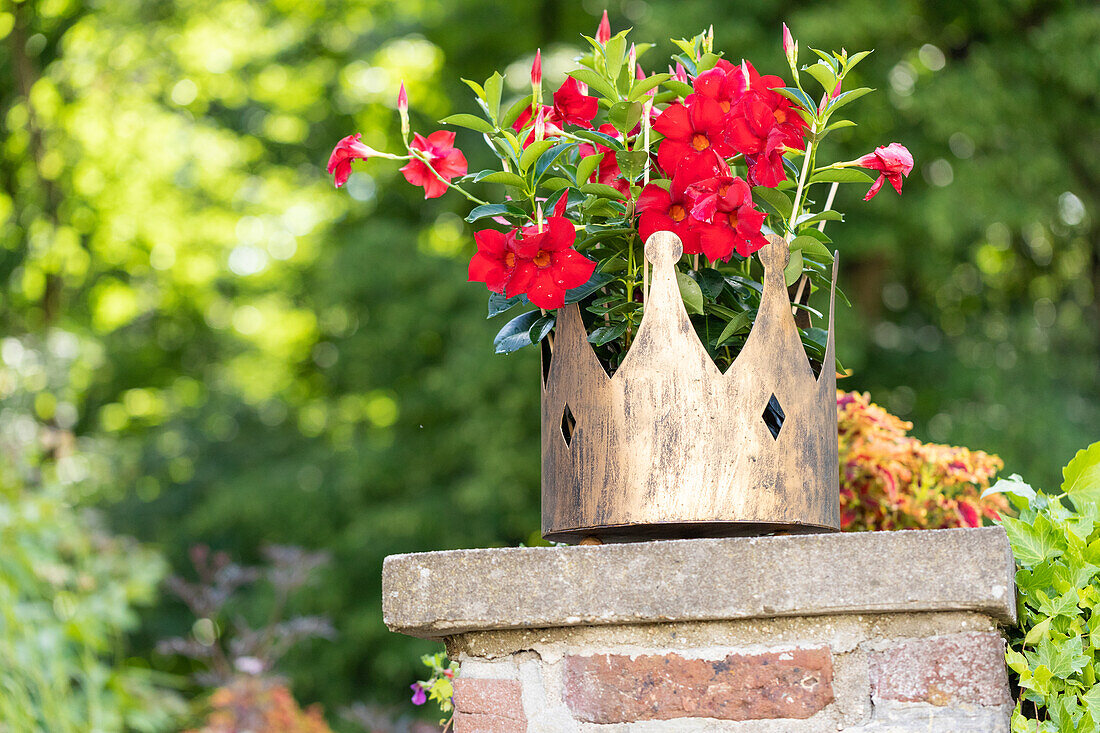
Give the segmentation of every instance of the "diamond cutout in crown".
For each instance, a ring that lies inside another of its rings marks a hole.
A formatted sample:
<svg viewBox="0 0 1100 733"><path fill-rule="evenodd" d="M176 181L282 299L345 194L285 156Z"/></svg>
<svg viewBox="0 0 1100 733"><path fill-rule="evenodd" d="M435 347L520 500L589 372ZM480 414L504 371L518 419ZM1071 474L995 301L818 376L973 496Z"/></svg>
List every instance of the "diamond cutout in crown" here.
<svg viewBox="0 0 1100 733"><path fill-rule="evenodd" d="M575 541L590 535L605 540L739 535L838 530L839 508L834 327L836 260L830 297L827 346L820 375L814 375L798 333L782 274L790 256L787 243L775 235L758 254L765 271L762 298L756 320L740 354L724 374L719 370L699 340L685 310L675 279L675 264L683 254L680 240L670 232L657 232L646 242L645 255L653 265L653 277L638 335L618 370L610 378L590 346L577 304L560 311L551 355L544 352L542 406L542 533L547 539ZM563 413L573 418L569 436L563 441Z"/></svg>

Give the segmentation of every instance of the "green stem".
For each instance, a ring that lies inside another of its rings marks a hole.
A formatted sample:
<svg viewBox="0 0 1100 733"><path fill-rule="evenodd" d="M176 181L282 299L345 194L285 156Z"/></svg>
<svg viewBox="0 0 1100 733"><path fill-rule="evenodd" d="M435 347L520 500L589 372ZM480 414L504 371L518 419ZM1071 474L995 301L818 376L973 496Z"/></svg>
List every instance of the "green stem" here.
<svg viewBox="0 0 1100 733"><path fill-rule="evenodd" d="M792 236L795 232L796 222L801 213L802 203L802 198L805 188L805 184L809 170L812 165L812 156L814 148L814 140L818 131L816 120L811 128L811 140L807 145L804 155L804 161L797 186L789 223L788 228Z"/></svg>

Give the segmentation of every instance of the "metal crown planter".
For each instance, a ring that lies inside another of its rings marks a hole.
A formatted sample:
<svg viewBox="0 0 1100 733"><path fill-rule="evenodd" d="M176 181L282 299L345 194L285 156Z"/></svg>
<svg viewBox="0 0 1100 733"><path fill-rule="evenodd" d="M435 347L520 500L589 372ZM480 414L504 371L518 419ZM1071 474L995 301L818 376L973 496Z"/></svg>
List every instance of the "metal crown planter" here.
<svg viewBox="0 0 1100 733"><path fill-rule="evenodd" d="M751 332L739 356L724 374L719 370L698 339L685 311L675 278L675 265L683 252L679 238L668 232L657 232L646 242L645 255L654 266L652 284L636 339L619 369L610 378L592 351L576 303L560 311L542 393L542 533L547 540L575 542L587 537L611 541L839 530L839 502L835 354L833 321L836 269L834 261L825 364L816 379L800 341L782 273L790 255L786 241L774 235L759 254L765 270L761 306ZM768 403L778 404L780 419L765 420Z"/></svg>

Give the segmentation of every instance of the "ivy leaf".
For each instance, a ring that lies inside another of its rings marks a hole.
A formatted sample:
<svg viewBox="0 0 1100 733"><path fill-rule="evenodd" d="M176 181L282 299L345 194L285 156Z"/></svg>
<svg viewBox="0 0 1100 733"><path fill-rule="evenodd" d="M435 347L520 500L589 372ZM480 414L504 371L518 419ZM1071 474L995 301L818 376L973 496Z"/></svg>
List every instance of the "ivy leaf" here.
<svg viewBox="0 0 1100 733"><path fill-rule="evenodd" d="M676 275L676 279L680 292L682 298L688 313L701 315L704 313L703 308L703 297L701 289L698 283L688 275L677 270Z"/></svg>
<svg viewBox="0 0 1100 733"><path fill-rule="evenodd" d="M532 344L530 332L532 325L542 317L539 310L534 310L522 314L511 320L499 331L494 340L494 349L496 353L510 353Z"/></svg>
<svg viewBox="0 0 1100 733"><path fill-rule="evenodd" d="M1012 474L1008 479L1002 478L982 493L981 498L1000 493L1010 494L1023 497L1029 500L1036 498L1037 494L1035 490L1028 484L1024 482L1019 474Z"/></svg>
<svg viewBox="0 0 1100 733"><path fill-rule="evenodd" d="M1063 469L1063 482L1061 488L1077 506L1100 501L1100 440L1087 448L1080 450L1068 464Z"/></svg>
<svg viewBox="0 0 1100 733"><path fill-rule="evenodd" d="M1048 519L1041 527L1039 521L1029 524L1010 517L1002 517L1002 523L1009 537L1016 560L1023 565L1035 565L1050 557L1055 557L1061 554L1061 550L1057 546L1053 530ZM1038 519L1044 519L1041 515Z"/></svg>

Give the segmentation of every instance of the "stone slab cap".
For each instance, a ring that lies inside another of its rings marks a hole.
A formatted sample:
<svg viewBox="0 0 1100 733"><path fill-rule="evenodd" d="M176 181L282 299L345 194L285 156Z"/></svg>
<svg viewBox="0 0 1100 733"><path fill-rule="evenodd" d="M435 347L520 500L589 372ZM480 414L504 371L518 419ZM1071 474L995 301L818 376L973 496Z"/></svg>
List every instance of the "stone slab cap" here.
<svg viewBox="0 0 1100 733"><path fill-rule="evenodd" d="M863 532L747 538L677 540L591 546L476 549L396 555L385 558L383 569L383 616L390 630L422 638L438 638L470 631L571 626L700 621L798 616L956 611L982 612L1007 625L1016 623L1014 563L1006 533L999 527L969 529Z"/></svg>

